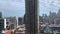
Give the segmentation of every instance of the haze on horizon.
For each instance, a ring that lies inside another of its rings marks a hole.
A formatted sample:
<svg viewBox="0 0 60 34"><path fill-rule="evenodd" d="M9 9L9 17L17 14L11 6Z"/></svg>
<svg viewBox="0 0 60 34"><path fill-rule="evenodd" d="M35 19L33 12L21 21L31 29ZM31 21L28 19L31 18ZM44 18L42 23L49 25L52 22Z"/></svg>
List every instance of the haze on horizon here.
<svg viewBox="0 0 60 34"><path fill-rule="evenodd" d="M40 1L39 4L40 7L39 8L40 14L39 12L40 15L45 14L49 15L50 10L52 12L56 12L57 13L60 8L60 0L38 0Z"/></svg>

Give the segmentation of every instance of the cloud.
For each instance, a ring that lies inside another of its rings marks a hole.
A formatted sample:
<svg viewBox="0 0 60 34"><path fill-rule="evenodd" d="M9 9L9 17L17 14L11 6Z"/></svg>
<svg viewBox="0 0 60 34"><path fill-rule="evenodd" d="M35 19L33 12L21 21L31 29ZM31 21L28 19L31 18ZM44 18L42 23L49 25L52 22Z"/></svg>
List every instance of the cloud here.
<svg viewBox="0 0 60 34"><path fill-rule="evenodd" d="M57 12L58 9L60 9L60 0L40 0L40 5L39 3L40 7L40 10L39 10L41 14L46 13L47 15L50 11L55 12Z"/></svg>
<svg viewBox="0 0 60 34"><path fill-rule="evenodd" d="M55 0L53 4L55 6L60 7L60 0Z"/></svg>
<svg viewBox="0 0 60 34"><path fill-rule="evenodd" d="M14 0L15 1L12 0L8 1L10 0L3 1L5 0L0 0L0 9L4 10L2 9L7 10L19 10L25 7L23 2L19 1L21 2L17 2Z"/></svg>
<svg viewBox="0 0 60 34"><path fill-rule="evenodd" d="M4 12L5 16L15 16L13 15L17 16L20 15L18 16L23 16L23 15L25 12L25 1L23 0L0 0L0 11ZM12 15L9 14L13 13L12 14ZM19 15L19 13L20 13L20 14Z"/></svg>

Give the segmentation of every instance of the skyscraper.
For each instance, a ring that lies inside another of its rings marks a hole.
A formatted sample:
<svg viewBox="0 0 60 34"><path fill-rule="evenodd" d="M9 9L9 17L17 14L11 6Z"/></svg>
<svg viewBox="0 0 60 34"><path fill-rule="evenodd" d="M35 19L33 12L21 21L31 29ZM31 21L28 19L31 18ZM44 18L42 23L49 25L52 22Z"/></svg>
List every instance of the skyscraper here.
<svg viewBox="0 0 60 34"><path fill-rule="evenodd" d="M2 18L2 12L0 12L0 18Z"/></svg>
<svg viewBox="0 0 60 34"><path fill-rule="evenodd" d="M4 25L5 21L4 18L0 18L0 31L4 30Z"/></svg>
<svg viewBox="0 0 60 34"><path fill-rule="evenodd" d="M57 16L58 15L54 12L50 12L49 17L49 22L50 24L54 24L54 20Z"/></svg>
<svg viewBox="0 0 60 34"><path fill-rule="evenodd" d="M18 25L19 25L23 24L22 19L20 16L18 19Z"/></svg>
<svg viewBox="0 0 60 34"><path fill-rule="evenodd" d="M18 24L18 17L6 17L6 23L7 21L6 26L7 29L12 29L10 30L17 28Z"/></svg>
<svg viewBox="0 0 60 34"><path fill-rule="evenodd" d="M26 34L37 34L38 30L38 26L37 28L38 22L38 16L37 11L38 13L37 8L37 0L25 0L25 4L26 12L26 23L25 21L26 27Z"/></svg>

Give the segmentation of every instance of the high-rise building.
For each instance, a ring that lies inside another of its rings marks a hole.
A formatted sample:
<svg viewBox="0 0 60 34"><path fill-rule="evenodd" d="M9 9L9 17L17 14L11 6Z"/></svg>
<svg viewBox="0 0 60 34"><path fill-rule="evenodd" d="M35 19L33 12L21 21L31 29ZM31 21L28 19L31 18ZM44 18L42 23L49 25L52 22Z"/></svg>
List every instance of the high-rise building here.
<svg viewBox="0 0 60 34"><path fill-rule="evenodd" d="M20 16L18 19L18 25L19 25L23 24L22 19Z"/></svg>
<svg viewBox="0 0 60 34"><path fill-rule="evenodd" d="M48 14L45 14L41 17L43 17L43 23L49 23L49 16L46 15Z"/></svg>
<svg viewBox="0 0 60 34"><path fill-rule="evenodd" d="M50 24L54 24L54 20L57 16L55 12L50 12L49 17L49 22Z"/></svg>
<svg viewBox="0 0 60 34"><path fill-rule="evenodd" d="M17 26L19 27L15 29L15 34L25 34L25 29L26 31L25 26L25 24L21 24L23 25Z"/></svg>
<svg viewBox="0 0 60 34"><path fill-rule="evenodd" d="M0 18L2 18L2 12L0 12Z"/></svg>
<svg viewBox="0 0 60 34"><path fill-rule="evenodd" d="M39 16L39 22L43 22L43 17Z"/></svg>
<svg viewBox="0 0 60 34"><path fill-rule="evenodd" d="M54 24L60 25L60 17L58 17L54 19Z"/></svg>
<svg viewBox="0 0 60 34"><path fill-rule="evenodd" d="M5 26L4 28L5 24L3 23L5 23L5 19L4 18L0 18L0 31L4 30Z"/></svg>
<svg viewBox="0 0 60 34"><path fill-rule="evenodd" d="M26 11L25 15L26 13L26 20L25 25L26 23L25 27L26 25L26 34L37 34L38 30L38 16L37 12L38 14L37 7L37 0L25 0L25 5Z"/></svg>
<svg viewBox="0 0 60 34"><path fill-rule="evenodd" d="M6 17L6 29L10 29L8 30L12 29L10 30L17 28L18 24L18 18L16 17Z"/></svg>
<svg viewBox="0 0 60 34"><path fill-rule="evenodd" d="M23 19L25 25L26 22L26 15L25 13Z"/></svg>
<svg viewBox="0 0 60 34"><path fill-rule="evenodd" d="M59 8L57 15L57 17L60 17L60 10Z"/></svg>

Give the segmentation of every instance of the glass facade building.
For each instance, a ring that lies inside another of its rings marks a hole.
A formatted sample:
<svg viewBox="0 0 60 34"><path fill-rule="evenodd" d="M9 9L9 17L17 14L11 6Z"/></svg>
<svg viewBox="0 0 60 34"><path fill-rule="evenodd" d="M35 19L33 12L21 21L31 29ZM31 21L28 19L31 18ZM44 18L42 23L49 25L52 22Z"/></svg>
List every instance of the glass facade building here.
<svg viewBox="0 0 60 34"><path fill-rule="evenodd" d="M26 34L37 34L38 30L38 26L37 28L38 22L38 16L37 11L38 13L37 8L37 0L25 0L25 8L26 12L25 10L26 14L25 12L26 16L26 23L25 21L26 29Z"/></svg>

